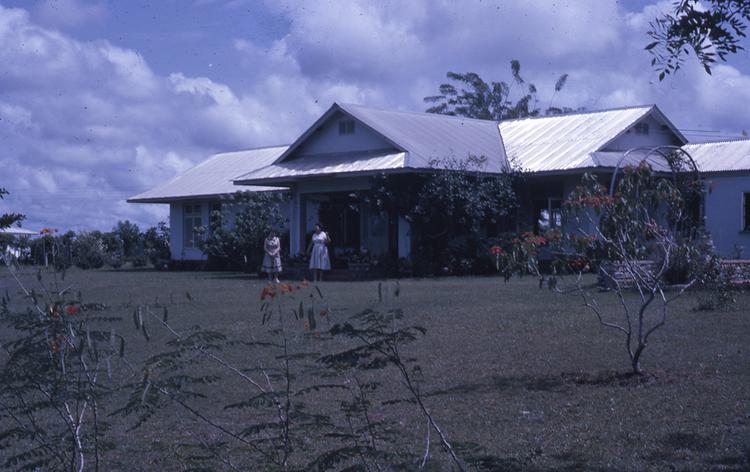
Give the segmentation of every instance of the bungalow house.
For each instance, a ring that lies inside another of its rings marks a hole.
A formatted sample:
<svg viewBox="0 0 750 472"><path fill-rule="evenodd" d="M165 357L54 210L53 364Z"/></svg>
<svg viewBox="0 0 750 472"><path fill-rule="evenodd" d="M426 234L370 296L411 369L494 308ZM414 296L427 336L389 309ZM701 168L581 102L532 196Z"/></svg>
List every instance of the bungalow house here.
<svg viewBox="0 0 750 472"><path fill-rule="evenodd" d="M316 221L322 221L341 249L366 247L373 253L409 257L413 242L408 221L398 215L379 214L365 207L353 208L352 192L369 189L373 174L419 174L445 166L446 159L463 159L470 155L484 156L486 173L501 173L515 166L527 173L521 196L522 207L517 218L518 227L541 231L555 226L566 230L561 209L562 202L586 172L596 173L606 180L623 160L637 162L655 147L681 148L688 152L711 180L713 186L706 200L705 216L708 230L720 236L718 247L723 256L731 256L748 236L750 196L750 141L709 144L691 144L655 105L496 122L433 114L398 111L335 103L290 145L216 155L160 186L127 200L134 203L169 203L173 259L199 259L203 257L195 244L195 227L207 224L210 208L219 204L220 197L240 189L258 191L285 189L290 192L289 215L289 251L293 254L304 250L308 232Z"/></svg>

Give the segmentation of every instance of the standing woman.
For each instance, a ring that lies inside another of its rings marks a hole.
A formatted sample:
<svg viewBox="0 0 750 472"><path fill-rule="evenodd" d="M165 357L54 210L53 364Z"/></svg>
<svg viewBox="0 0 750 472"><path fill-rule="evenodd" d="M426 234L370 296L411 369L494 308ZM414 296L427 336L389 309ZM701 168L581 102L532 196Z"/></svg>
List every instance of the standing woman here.
<svg viewBox="0 0 750 472"><path fill-rule="evenodd" d="M327 245L330 244L331 240L320 223L316 223L314 231L311 241L307 249L307 253L310 258L309 267L312 271L314 281L322 281L322 271L329 271L331 268Z"/></svg>
<svg viewBox="0 0 750 472"><path fill-rule="evenodd" d="M275 230L271 229L264 242L264 249L263 270L267 273L269 282L272 282L279 283L279 279L278 277L282 270L280 252L281 247L279 238Z"/></svg>

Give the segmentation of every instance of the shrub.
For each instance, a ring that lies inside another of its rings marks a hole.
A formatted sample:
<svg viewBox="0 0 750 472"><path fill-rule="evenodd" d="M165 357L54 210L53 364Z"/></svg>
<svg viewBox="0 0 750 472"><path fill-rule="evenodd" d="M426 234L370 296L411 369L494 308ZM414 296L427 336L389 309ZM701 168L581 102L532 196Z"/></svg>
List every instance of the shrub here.
<svg viewBox="0 0 750 472"><path fill-rule="evenodd" d="M100 233L92 232L91 233L83 232L78 234L73 244L73 252L76 266L82 269L97 269L103 267L105 260L105 254L104 247Z"/></svg>

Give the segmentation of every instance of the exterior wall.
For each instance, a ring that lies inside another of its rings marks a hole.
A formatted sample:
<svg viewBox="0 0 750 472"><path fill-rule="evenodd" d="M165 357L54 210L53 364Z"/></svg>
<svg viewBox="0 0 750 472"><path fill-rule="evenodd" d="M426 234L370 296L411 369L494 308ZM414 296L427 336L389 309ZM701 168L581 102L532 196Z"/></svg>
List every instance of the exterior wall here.
<svg viewBox="0 0 750 472"><path fill-rule="evenodd" d="M357 152L371 150L393 149L395 147L381 136L367 128L363 124L356 122L353 134L339 135L339 122L343 120L353 120L339 111L327 121L296 150L294 154L298 156L333 153L350 152Z"/></svg>
<svg viewBox="0 0 750 472"><path fill-rule="evenodd" d="M732 258L736 257L735 245L743 247L742 258L750 258L750 232L743 232L743 193L750 192L750 173L745 174L717 175L705 177L708 188L705 205L706 227L711 236L719 254L724 257Z"/></svg>
<svg viewBox="0 0 750 472"><path fill-rule="evenodd" d="M652 147L664 145L680 145L678 138L674 135L670 129L655 119L651 116L648 116L638 122L647 124L649 128L649 134L637 134L635 127L631 127L628 131L602 150L604 151L624 151L636 147Z"/></svg>
<svg viewBox="0 0 750 472"><path fill-rule="evenodd" d="M184 247L185 233L184 205L201 204L201 221L203 226L208 226L209 222L209 217L212 205L221 203L220 199L202 199L200 200L191 200L179 201L170 203L170 251L172 260L181 261L199 261L206 260L207 256L197 247L191 248ZM236 215L243 209L239 206L231 208L224 222L224 227L230 227L234 226L236 219ZM282 213L289 217L290 213L290 209L286 204L282 208Z"/></svg>

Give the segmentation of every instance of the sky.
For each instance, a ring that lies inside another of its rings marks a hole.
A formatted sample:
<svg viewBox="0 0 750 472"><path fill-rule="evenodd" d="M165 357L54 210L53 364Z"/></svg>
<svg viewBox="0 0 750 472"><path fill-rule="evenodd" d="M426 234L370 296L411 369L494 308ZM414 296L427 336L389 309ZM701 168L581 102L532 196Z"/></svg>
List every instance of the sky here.
<svg viewBox="0 0 750 472"><path fill-rule="evenodd" d="M673 2L597 0L476 0L342 1L241 0L0 0L0 186L11 192L0 204L0 212L20 212L28 216L23 226L32 229L110 230L118 220L129 219L144 229L168 218L168 205L125 203L127 198L162 183L214 153L290 143L335 101L415 111L426 109L423 97L435 94L447 71L479 73L486 81L510 81L510 60L519 59L524 77L538 86L540 107L566 106L591 110L656 103L692 141L732 139L750 130L750 54L744 50L716 68L710 77L692 60L676 76L659 83L645 48L649 22ZM565 88L553 96L554 83L562 73L570 74Z"/></svg>

